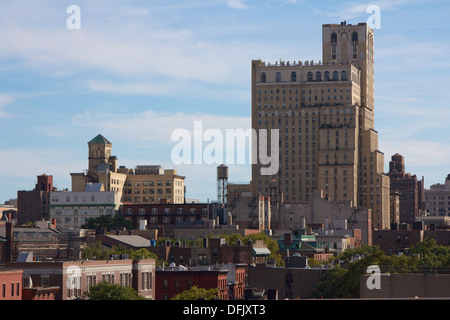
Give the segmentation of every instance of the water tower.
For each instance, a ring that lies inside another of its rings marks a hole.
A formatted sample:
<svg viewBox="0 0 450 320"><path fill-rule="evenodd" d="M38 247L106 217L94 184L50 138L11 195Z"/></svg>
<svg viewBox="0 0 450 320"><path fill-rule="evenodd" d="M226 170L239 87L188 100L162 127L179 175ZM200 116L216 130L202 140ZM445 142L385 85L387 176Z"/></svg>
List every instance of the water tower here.
<svg viewBox="0 0 450 320"><path fill-rule="evenodd" d="M227 204L227 194L228 174L228 167L223 164L218 167L217 168L217 174L218 194L218 203L223 207L221 208L225 208Z"/></svg>

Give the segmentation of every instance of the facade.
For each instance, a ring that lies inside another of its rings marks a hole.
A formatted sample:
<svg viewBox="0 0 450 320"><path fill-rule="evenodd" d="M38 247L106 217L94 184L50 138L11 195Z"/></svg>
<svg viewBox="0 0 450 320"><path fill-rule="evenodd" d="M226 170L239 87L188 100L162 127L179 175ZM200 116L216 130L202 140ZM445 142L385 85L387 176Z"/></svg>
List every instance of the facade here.
<svg viewBox="0 0 450 320"><path fill-rule="evenodd" d="M118 161L117 157L112 155L112 143L101 135L95 136L95 138L88 142L88 169L81 173L71 173L72 181L72 192L84 192L88 183L102 184L105 191L113 191L118 193L120 199L122 200L123 190L126 178L126 174L120 173L118 170Z"/></svg>
<svg viewBox="0 0 450 320"><path fill-rule="evenodd" d="M352 201L331 201L325 198L322 190L315 190L311 195L309 202L304 203L292 204L286 203L281 206L278 213L281 229L287 230L296 230L308 226L321 225L323 229L360 229L362 234L361 237L362 242L370 245L372 238L372 213L370 209L364 208L359 208L353 205Z"/></svg>
<svg viewBox="0 0 450 320"><path fill-rule="evenodd" d="M26 191L24 190L18 191L17 206L17 223L20 225L25 223L38 221L43 219L48 220L50 213L50 192L57 190L53 187L53 176L44 174L37 177L37 183L35 187L32 191Z"/></svg>
<svg viewBox="0 0 450 320"><path fill-rule="evenodd" d="M72 181L72 192L83 192L88 183L99 183L103 185L105 191L112 191L116 193L121 202L142 203L158 203L163 199L167 199L173 203L184 203L185 186L184 185L184 177L178 175L176 170L163 170L160 166L146 165L138 166L134 169L129 169L122 166L118 167L118 158L112 155L112 143L100 134L88 142L89 157L88 164L88 169L82 173L71 173Z"/></svg>
<svg viewBox="0 0 450 320"><path fill-rule="evenodd" d="M0 263L17 261L21 253L28 253L34 259L40 261L44 261L60 259L80 259L83 249L95 243L95 231L91 230L80 229L59 231L55 229L47 222L48 227L25 228L15 227L9 222L4 225L0 224ZM45 222L40 223L45 224Z"/></svg>
<svg viewBox="0 0 450 320"><path fill-rule="evenodd" d="M72 192L65 192L57 191L50 193L50 218L55 220L57 228L65 228L69 229L76 228L81 228L82 225L86 223L88 218L97 218L104 215L115 215L119 210L120 204L117 193L113 191L94 191Z"/></svg>
<svg viewBox="0 0 450 320"><path fill-rule="evenodd" d="M283 62L268 64L260 60L252 60L252 128L257 131L279 129L279 171L273 175L261 175L260 170L266 166L259 162L252 166L252 192L270 196L271 191L270 183L276 182L278 200L287 203L300 203L309 202L312 190L322 190L326 198L332 201L349 201L359 208L368 208L372 210L374 228L389 228L389 179L384 173L384 155L378 148L378 134L374 127L374 80L373 31L364 23L353 25L342 24L323 25L323 58L321 62ZM272 144L269 133L268 145Z"/></svg>
<svg viewBox="0 0 450 320"><path fill-rule="evenodd" d="M168 203L160 203L156 204L146 203L124 203L123 208L123 216L127 219L129 219L134 227L139 227L142 222L149 228L156 228L159 226L168 226L177 224L181 227L191 225L200 224L204 226L209 218L209 213L212 207L209 203L182 203L178 204Z"/></svg>
<svg viewBox="0 0 450 320"><path fill-rule="evenodd" d="M184 203L184 177L177 174L177 170L165 170L160 166L138 166L133 170L128 170L123 200L124 202L139 203L149 203L153 204L160 203L162 199L166 199L172 203L176 204L180 204Z"/></svg>
<svg viewBox="0 0 450 320"><path fill-rule="evenodd" d="M23 287L28 288L41 287L45 288L52 287L59 287L60 289L56 295L56 300L73 300L85 298L85 292L89 292L89 287L102 281L106 281L110 283L133 287L139 294L147 298L155 299L155 270L156 268L154 259L147 259L135 260L127 259L125 260L86 260L68 261L11 263L7 264L8 269L23 270Z"/></svg>
<svg viewBox="0 0 450 320"><path fill-rule="evenodd" d="M166 269L156 271L156 300L169 300L174 296L195 286L206 289L213 289L218 288L219 290L216 296L221 300L229 300L229 290L227 284L227 278L228 270L191 270L184 267L180 266L173 268L164 268Z"/></svg>
<svg viewBox="0 0 450 320"><path fill-rule="evenodd" d="M417 274L390 274L380 273L379 289L372 289L366 284L373 282L370 275L362 275L360 279L360 298L365 299L402 299L442 298L447 299L450 295L450 275L446 274L425 274L421 273Z"/></svg>
<svg viewBox="0 0 450 320"><path fill-rule="evenodd" d="M159 259L169 264L173 263L190 267L197 266L232 264L240 264L265 263L270 253L266 245L261 240L254 243L243 243L240 241L234 244L227 244L225 238L215 238L209 239L205 238L203 241L203 246L188 247L183 245L183 241L181 240L174 243L166 243L166 245L154 246L148 248L149 251L155 253Z"/></svg>
<svg viewBox="0 0 450 320"><path fill-rule="evenodd" d="M387 255L394 255L406 253L408 252L409 248L416 245L424 240L424 230L417 230L405 229L403 230L374 230L373 237L373 245L379 246L382 251Z"/></svg>
<svg viewBox="0 0 450 320"><path fill-rule="evenodd" d="M249 266L248 275L248 287L265 291L266 292L276 292L271 294L273 297L268 299L278 299L282 300L287 299L297 299L310 298L318 283L322 280L322 275L327 271L324 269L314 269L294 267L270 267L265 264L258 264Z"/></svg>
<svg viewBox="0 0 450 320"><path fill-rule="evenodd" d="M422 215L422 207L424 192L424 180L418 180L416 176L409 173L405 173L404 157L397 153L398 154L393 155L389 164L389 171L387 174L390 179L390 187L391 197L394 197L397 193L399 200L399 220L395 222L392 218L390 222L407 223L412 224L417 217ZM395 206L395 202L391 203L392 206ZM391 207L391 211L393 211L394 207ZM390 200L395 201L395 199Z"/></svg>
<svg viewBox="0 0 450 320"><path fill-rule="evenodd" d="M5 300L22 300L22 270L4 270L0 269L0 301Z"/></svg>
<svg viewBox="0 0 450 320"><path fill-rule="evenodd" d="M444 185L439 183L431 185L429 189L425 189L424 192L425 206L427 213L432 216L450 216L450 174L446 177Z"/></svg>
<svg viewBox="0 0 450 320"><path fill-rule="evenodd" d="M270 197L251 193L252 192L238 192L235 188L233 193L228 195L228 201L226 210L232 219L232 223L239 226L239 228L246 229L255 229L260 231L272 229L272 218Z"/></svg>

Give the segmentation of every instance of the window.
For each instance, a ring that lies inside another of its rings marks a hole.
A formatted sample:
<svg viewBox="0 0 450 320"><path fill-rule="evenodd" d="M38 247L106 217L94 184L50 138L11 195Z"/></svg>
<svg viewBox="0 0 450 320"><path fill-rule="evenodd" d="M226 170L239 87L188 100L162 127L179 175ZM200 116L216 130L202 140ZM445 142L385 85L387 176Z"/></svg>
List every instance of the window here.
<svg viewBox="0 0 450 320"><path fill-rule="evenodd" d="M334 71L333 74L333 80L335 81L339 80L338 71Z"/></svg>
<svg viewBox="0 0 450 320"><path fill-rule="evenodd" d="M344 69L341 73L341 79L342 81L346 81L347 79L347 75L345 70Z"/></svg>
<svg viewBox="0 0 450 320"><path fill-rule="evenodd" d="M330 79L330 75L329 71L325 71L324 76L324 81L329 81Z"/></svg>
<svg viewBox="0 0 450 320"><path fill-rule="evenodd" d="M281 82L281 74L282 73L278 72L276 74L276 82Z"/></svg>
<svg viewBox="0 0 450 320"><path fill-rule="evenodd" d="M308 72L307 75L307 80L308 82L313 81L313 73L312 72Z"/></svg>
<svg viewBox="0 0 450 320"><path fill-rule="evenodd" d="M291 72L291 81L293 82L297 81L297 79L296 72Z"/></svg>
<svg viewBox="0 0 450 320"><path fill-rule="evenodd" d="M261 73L261 82L265 83L266 81L266 73L262 72L264 73Z"/></svg>
<svg viewBox="0 0 450 320"><path fill-rule="evenodd" d="M152 287L152 273L148 272L142 272L142 290L150 290ZM163 288L164 286L164 281L166 281L165 286L166 284L165 288L167 288L167 280L163 280Z"/></svg>
<svg viewBox="0 0 450 320"><path fill-rule="evenodd" d="M316 81L322 81L321 72L317 71L316 74Z"/></svg>
<svg viewBox="0 0 450 320"><path fill-rule="evenodd" d="M49 275L42 275L41 278L41 286L44 287L49 287Z"/></svg>
<svg viewBox="0 0 450 320"><path fill-rule="evenodd" d="M88 275L87 278L87 289L89 292L89 288L92 286L96 285L96 275Z"/></svg>

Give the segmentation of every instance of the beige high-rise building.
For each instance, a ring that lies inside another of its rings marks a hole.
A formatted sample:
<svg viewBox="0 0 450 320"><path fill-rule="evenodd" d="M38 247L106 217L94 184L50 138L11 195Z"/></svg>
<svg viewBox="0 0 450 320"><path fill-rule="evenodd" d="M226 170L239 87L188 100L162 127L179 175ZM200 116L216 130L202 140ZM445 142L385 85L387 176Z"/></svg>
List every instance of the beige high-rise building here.
<svg viewBox="0 0 450 320"><path fill-rule="evenodd" d="M270 150L270 133L272 129L279 129L279 169L277 174L270 176L262 175L260 169L265 166L258 162L252 166L252 192L271 196L275 180L277 198L284 203L309 203L313 190L322 190L326 198L332 201L350 201L355 207L372 209L373 228L381 229L390 227L389 212L389 178L384 173L384 155L378 148L378 134L374 127L374 33L365 22L354 25L344 23L338 24L326 24L322 26L323 57L321 61L279 61L273 64L257 60L252 60L252 128L257 131L261 129L268 129L268 145Z"/></svg>
<svg viewBox="0 0 450 320"><path fill-rule="evenodd" d="M111 155L112 143L100 134L88 143L89 152L88 169L81 173L71 173L72 179L72 192L85 192L86 186L92 183L99 183L103 185L104 191L114 191L121 202L140 203L159 203L163 200L172 203L184 203L185 199L185 193L184 176L180 176L175 169L165 170L160 165L140 165L133 169L130 169L123 166L118 167L118 161L117 157Z"/></svg>

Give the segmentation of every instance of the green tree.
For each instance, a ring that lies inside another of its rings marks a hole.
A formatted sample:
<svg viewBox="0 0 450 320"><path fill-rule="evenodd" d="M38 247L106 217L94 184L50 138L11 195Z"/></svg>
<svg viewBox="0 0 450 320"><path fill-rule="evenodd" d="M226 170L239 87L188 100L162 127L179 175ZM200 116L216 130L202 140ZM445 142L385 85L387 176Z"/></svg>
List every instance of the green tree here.
<svg viewBox="0 0 450 320"><path fill-rule="evenodd" d="M88 292L85 293L89 300L147 300L147 299L139 295L136 290L130 287L123 286L116 284L111 284L107 282L103 281L95 285L90 287Z"/></svg>
<svg viewBox="0 0 450 320"><path fill-rule="evenodd" d="M218 288L207 289L201 288L196 287L198 286L194 286L187 290L182 292L174 296L171 300L210 300L217 299L217 296Z"/></svg>
<svg viewBox="0 0 450 320"><path fill-rule="evenodd" d="M87 219L86 223L80 227L87 229L95 229L97 234L101 234L105 229L108 233L112 230L125 228L127 229L131 229L131 222L120 215L103 215L96 218L91 218Z"/></svg>
<svg viewBox="0 0 450 320"><path fill-rule="evenodd" d="M100 242L96 242L95 244L84 249L82 253L82 257L83 259L92 260L104 260L109 259L111 252L111 250L103 247L102 246Z"/></svg>
<svg viewBox="0 0 450 320"><path fill-rule="evenodd" d="M279 244L268 235L263 232L259 233L253 234L243 237L239 234L221 235L220 238L225 238L228 244L231 245L235 244L237 240L241 240L245 245L250 239L254 244L256 240L262 240L267 247L270 252L269 259L274 259L277 266L283 266L285 265L284 261L279 253ZM210 238L213 236L211 235L208 237Z"/></svg>
<svg viewBox="0 0 450 320"><path fill-rule="evenodd" d="M118 247L113 247L111 251L110 250L111 254L128 255L130 260L131 259L154 259L155 261L158 266L160 262L156 254L151 252L145 248L141 248L136 250L128 249L123 246L116 246Z"/></svg>
<svg viewBox="0 0 450 320"><path fill-rule="evenodd" d="M433 267L450 266L450 246L438 245L435 239L430 239L418 243L410 249L410 254L411 258L416 260L417 265L422 266Z"/></svg>

